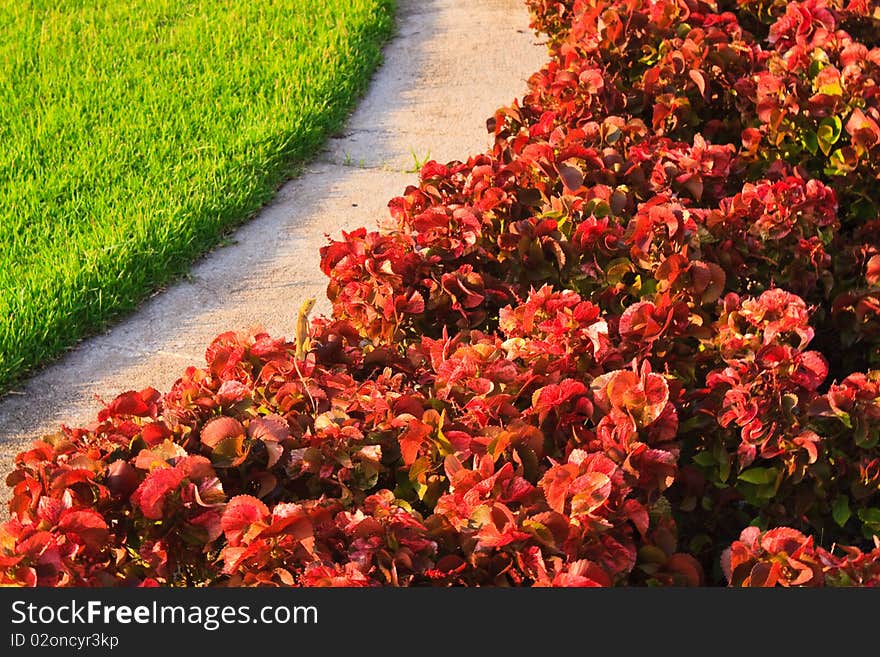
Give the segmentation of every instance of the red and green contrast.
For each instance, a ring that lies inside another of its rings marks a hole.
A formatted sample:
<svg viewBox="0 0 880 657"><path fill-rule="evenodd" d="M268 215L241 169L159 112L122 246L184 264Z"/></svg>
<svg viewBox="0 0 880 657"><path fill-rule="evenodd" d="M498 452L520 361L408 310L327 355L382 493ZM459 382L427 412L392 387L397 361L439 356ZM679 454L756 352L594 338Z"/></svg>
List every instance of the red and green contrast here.
<svg viewBox="0 0 880 657"><path fill-rule="evenodd" d="M417 184L389 203L396 228L353 231L321 250L334 315L313 320L308 356L296 361L292 344L263 335L222 334L208 347L206 366L189 368L166 395L150 389L121 395L89 426L49 436L18 457L10 519L0 534L3 582L24 585L642 586L647 585L817 586L870 585L880 582L880 206L880 15L876 1L722 2L695 0L530 0L535 28L549 34L552 58L530 81L528 95L488 120L496 141L491 151L460 162L425 164Z"/></svg>
<svg viewBox="0 0 880 657"><path fill-rule="evenodd" d="M186 271L196 258L223 242L223 235L257 211L341 126L381 58L381 45L393 30L393 0L274 0L270 2L232 2L221 0L0 0L0 394L15 386L22 376L56 358L79 340L100 330Z"/></svg>

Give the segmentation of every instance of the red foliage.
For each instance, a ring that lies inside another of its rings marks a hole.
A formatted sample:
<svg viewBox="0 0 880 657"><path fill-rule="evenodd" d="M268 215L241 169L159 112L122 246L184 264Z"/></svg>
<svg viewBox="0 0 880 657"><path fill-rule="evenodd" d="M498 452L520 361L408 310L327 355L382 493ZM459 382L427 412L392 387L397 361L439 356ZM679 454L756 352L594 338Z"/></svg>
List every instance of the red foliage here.
<svg viewBox="0 0 880 657"><path fill-rule="evenodd" d="M880 191L880 51L877 3L860 0L743 0L730 12L707 0L527 0L536 28L549 35L550 61L530 78L528 94L488 119L494 147L465 161L427 162L415 184L389 203L391 222L379 230L355 229L320 250L334 315L313 320L308 356L297 361L294 346L263 334L223 333L208 347L205 368L190 367L167 394L129 391L109 403L92 425L46 437L16 459L10 520L0 528L0 583L26 585L406 586L873 585L880 571Z"/></svg>

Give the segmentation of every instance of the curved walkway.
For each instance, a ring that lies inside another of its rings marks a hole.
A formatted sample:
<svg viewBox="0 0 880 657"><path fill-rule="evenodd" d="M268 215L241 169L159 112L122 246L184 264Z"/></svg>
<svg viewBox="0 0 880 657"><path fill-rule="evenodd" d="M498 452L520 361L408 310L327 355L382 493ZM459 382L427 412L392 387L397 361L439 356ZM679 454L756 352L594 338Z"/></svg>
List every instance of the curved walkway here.
<svg viewBox="0 0 880 657"><path fill-rule="evenodd" d="M217 333L260 325L273 335L291 337L300 300L310 296L319 298L312 315L330 312L325 293L327 280L319 269L319 248L326 242L325 233L337 238L340 230L373 225L387 214L387 202L415 181L415 160L433 159L444 162L484 151L489 144L484 121L499 107L522 95L527 77L545 62L546 50L528 27L528 15L522 0L398 0L398 34L385 49L385 61L345 129L299 177L282 187L273 202L233 235L233 243L208 255L192 269L188 278L159 293L107 333L81 342L73 351L0 400L0 473L10 472L14 456L34 438L57 431L61 423L79 427L91 421L101 406L95 394L109 401L120 392L152 386L166 391L190 364L202 365L204 350ZM9 490L0 482L0 499L5 504Z"/></svg>

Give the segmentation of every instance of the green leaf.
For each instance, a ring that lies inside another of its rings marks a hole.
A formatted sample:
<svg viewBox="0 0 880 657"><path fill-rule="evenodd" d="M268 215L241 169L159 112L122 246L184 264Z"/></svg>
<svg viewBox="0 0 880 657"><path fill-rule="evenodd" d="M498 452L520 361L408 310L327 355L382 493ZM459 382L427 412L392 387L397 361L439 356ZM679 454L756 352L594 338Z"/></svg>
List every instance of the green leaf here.
<svg viewBox="0 0 880 657"><path fill-rule="evenodd" d="M245 440L244 436L234 436L225 438L218 442L212 451L211 456L212 463L217 467L231 467L239 465L246 459L249 449L245 444Z"/></svg>
<svg viewBox="0 0 880 657"><path fill-rule="evenodd" d="M819 147L826 156L828 156L833 146L838 140L841 134L842 127L842 123L839 117L838 116L828 117L822 120L817 130L816 137Z"/></svg>
<svg viewBox="0 0 880 657"><path fill-rule="evenodd" d="M397 479L397 485L393 492L397 500L414 501L419 498L411 483L406 478L407 473L401 470L398 474Z"/></svg>
<svg viewBox="0 0 880 657"><path fill-rule="evenodd" d="M880 508L870 507L872 508L863 508L858 511L858 516L863 523L873 525L880 525Z"/></svg>
<svg viewBox="0 0 880 657"><path fill-rule="evenodd" d="M778 475L778 470L775 468L767 468L755 467L741 473L738 477L739 480L749 483L761 486L765 486L774 483Z"/></svg>
<svg viewBox="0 0 880 657"><path fill-rule="evenodd" d="M817 90L817 93L830 96L841 96L843 93L843 89L839 81L835 80L827 84L820 85Z"/></svg>
<svg viewBox="0 0 880 657"><path fill-rule="evenodd" d="M607 264L605 269L606 279L610 285L615 285L620 283L626 274L634 270L634 266L630 260L625 258L620 258L612 261Z"/></svg>
<svg viewBox="0 0 880 657"><path fill-rule="evenodd" d="M612 216L611 206L605 201L600 199L593 199L586 204L585 208L585 212L588 212L598 218L602 218Z"/></svg>
<svg viewBox="0 0 880 657"><path fill-rule="evenodd" d="M725 453L724 457L719 460L719 480L722 482L726 482L730 476L731 464L729 456L728 457Z"/></svg>
<svg viewBox="0 0 880 657"><path fill-rule="evenodd" d="M715 460L718 465L718 473L719 483L727 482L730 476L731 468L731 458L729 454L722 444L717 444L713 450Z"/></svg>
<svg viewBox="0 0 880 657"><path fill-rule="evenodd" d="M411 505L406 499L396 498L394 502L395 505L403 509L409 513L413 513L414 511Z"/></svg>
<svg viewBox="0 0 880 657"><path fill-rule="evenodd" d="M639 276L637 279L638 284L633 286L635 292L638 296L643 297L651 296L655 294L657 289L658 283L654 278L647 278L643 280Z"/></svg>
<svg viewBox="0 0 880 657"><path fill-rule="evenodd" d="M355 465L352 471L352 476L354 484L359 490L365 491L370 489L376 485L381 468L378 464L367 461L362 461Z"/></svg>
<svg viewBox="0 0 880 657"><path fill-rule="evenodd" d="M832 506L832 516L835 522L841 527L843 527L851 516L851 511L849 507L849 498L841 494L834 502Z"/></svg>
<svg viewBox="0 0 880 657"><path fill-rule="evenodd" d="M816 154L819 148L819 141L816 133L810 131L806 131L803 136L803 144L806 150L812 154L812 156Z"/></svg>
<svg viewBox="0 0 880 657"><path fill-rule="evenodd" d="M850 216L859 221L867 221L876 217L878 213L878 208L867 198L859 198L852 202L847 209Z"/></svg>
<svg viewBox="0 0 880 657"><path fill-rule="evenodd" d="M534 535L537 539L550 545L554 545L554 540L552 532L542 523L532 520L524 520L522 526L524 530Z"/></svg>
<svg viewBox="0 0 880 657"><path fill-rule="evenodd" d="M438 426L436 432L436 436L434 440L435 445L442 456L446 456L453 453L455 451L452 445L443 433L441 426Z"/></svg>
<svg viewBox="0 0 880 657"><path fill-rule="evenodd" d="M425 495L428 491L428 487L426 483L426 474L430 471L432 464L428 457L423 456L416 460L410 468L408 478L413 489L420 500L423 500Z"/></svg>
<svg viewBox="0 0 880 657"><path fill-rule="evenodd" d="M870 449L876 446L880 440L880 433L875 427L869 427L867 423L860 421L854 426L853 435L855 444L861 448L866 449Z"/></svg>
<svg viewBox="0 0 880 657"><path fill-rule="evenodd" d="M831 153L829 157L828 166L823 171L828 175L844 175L854 170L857 163L848 158L842 149L838 148Z"/></svg>
<svg viewBox="0 0 880 657"><path fill-rule="evenodd" d="M715 457L711 453L707 452L701 452L694 455L693 458L693 462L703 467L712 467L716 462Z"/></svg>
<svg viewBox="0 0 880 657"><path fill-rule="evenodd" d="M664 564L668 559L667 554L661 549L652 545L646 545L639 548L638 553L638 561L640 564L647 563Z"/></svg>
<svg viewBox="0 0 880 657"><path fill-rule="evenodd" d="M768 501L775 497L778 490L775 481L758 487L755 495L756 499L763 501Z"/></svg>
<svg viewBox="0 0 880 657"><path fill-rule="evenodd" d="M688 545L689 549L692 554L698 554L705 548L712 545L712 538L706 534L699 534L693 537Z"/></svg>

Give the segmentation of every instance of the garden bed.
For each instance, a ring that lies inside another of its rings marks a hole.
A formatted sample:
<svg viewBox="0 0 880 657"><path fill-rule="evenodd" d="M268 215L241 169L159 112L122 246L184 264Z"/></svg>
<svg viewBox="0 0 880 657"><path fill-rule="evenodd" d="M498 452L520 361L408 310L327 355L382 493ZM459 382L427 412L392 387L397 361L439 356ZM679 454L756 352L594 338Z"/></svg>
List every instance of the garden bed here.
<svg viewBox="0 0 880 657"><path fill-rule="evenodd" d="M293 344L264 335L222 334L208 347L205 367L190 367L166 395L150 389L122 394L89 426L48 437L17 458L11 519L1 530L5 582L30 585L466 585L470 586L623 585L871 585L880 574L880 370L880 246L878 242L880 124L878 9L868 2L712 3L695 0L530 1L535 27L550 36L551 60L530 79L530 93L488 120L495 148L461 162L427 162L416 185L389 203L391 219L378 230L356 229L321 249L333 315L315 319Z"/></svg>

